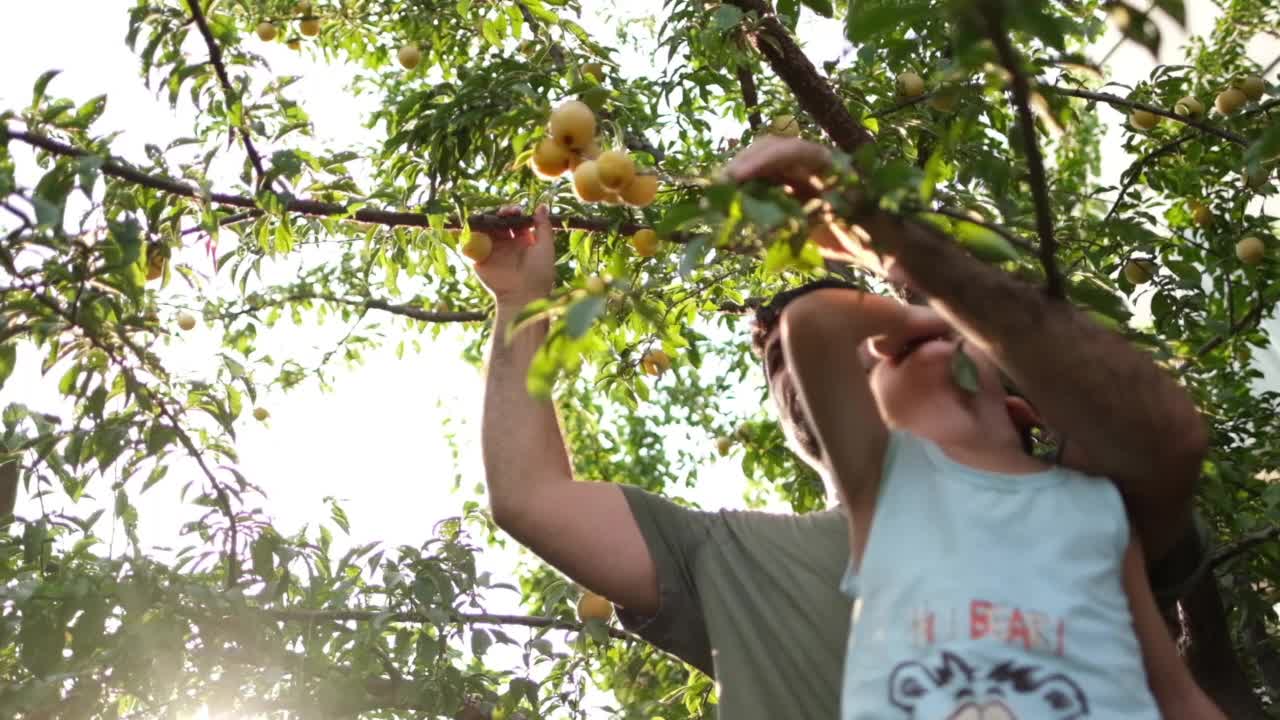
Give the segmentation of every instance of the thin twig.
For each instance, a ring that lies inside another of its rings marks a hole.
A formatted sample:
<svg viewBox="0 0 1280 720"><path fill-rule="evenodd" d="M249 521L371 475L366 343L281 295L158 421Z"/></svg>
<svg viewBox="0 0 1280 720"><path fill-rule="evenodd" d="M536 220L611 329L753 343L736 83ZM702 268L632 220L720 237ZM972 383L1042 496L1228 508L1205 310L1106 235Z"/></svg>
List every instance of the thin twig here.
<svg viewBox="0 0 1280 720"><path fill-rule="evenodd" d="M1280 539L1280 525L1275 525L1245 535L1231 543L1219 547L1212 555L1210 561L1211 567L1215 568L1240 555L1258 546L1275 540Z"/></svg>
<svg viewBox="0 0 1280 720"><path fill-rule="evenodd" d="M1010 74L1015 108L1018 115L1027 163L1035 210L1040 259L1046 276L1046 293L1053 298L1064 298L1064 283L1057 264L1057 243L1054 232L1046 175L1036 136L1036 125L1030 106L1030 92L1028 80L1022 69L1020 60L1003 28L1000 8L993 2L987 2L985 7L989 33L1003 64Z"/></svg>
<svg viewBox="0 0 1280 720"><path fill-rule="evenodd" d="M736 73L742 93L744 104L748 112L748 119L751 129L756 132L760 131L762 124L762 119L759 110L759 99L756 85L752 71L745 63L739 63L736 69Z"/></svg>
<svg viewBox="0 0 1280 720"><path fill-rule="evenodd" d="M224 91L228 114L237 95L228 75L222 55L222 51L215 38L200 5L200 0L186 0L194 21L208 49L211 63ZM247 154L256 172L259 188L263 185L266 175L261 156L255 146L243 118L241 123L236 126Z"/></svg>
<svg viewBox="0 0 1280 720"><path fill-rule="evenodd" d="M1177 370L1178 374L1186 371L1192 363L1204 357L1238 334L1261 321L1267 305L1260 299L1249 312L1233 323L1227 331L1207 341L1194 351L1191 357L1184 359Z"/></svg>
<svg viewBox="0 0 1280 720"><path fill-rule="evenodd" d="M936 92L927 92L915 97L904 100L866 115L866 119L879 118L894 114L902 110L912 107L933 97Z"/></svg>
<svg viewBox="0 0 1280 720"><path fill-rule="evenodd" d="M281 299L287 302L294 302L308 300L318 300L368 309L378 310L419 320L424 322L449 323L476 322L485 320L490 316L486 313L475 311L428 311L409 304L396 304L374 298L346 298L329 294L319 293L315 294L295 293Z"/></svg>
<svg viewBox="0 0 1280 720"><path fill-rule="evenodd" d="M1035 254L1037 249L1031 244L1004 226L990 222L977 220L962 211L948 208L938 208L930 211L935 214L942 215L953 219L982 227L999 235L1024 252Z"/></svg>
<svg viewBox="0 0 1280 720"><path fill-rule="evenodd" d="M1043 91L1105 103L1117 107L1144 110L1151 113L1197 129L1243 147L1248 144L1248 140L1239 134L1216 126L1199 118L1188 115L1182 115L1158 106L1132 100L1108 93L1103 93L1060 86L1049 85L1041 87Z"/></svg>
<svg viewBox="0 0 1280 720"><path fill-rule="evenodd" d="M1147 153L1136 161L1126 172L1122 181L1122 185L1110 209L1103 219L1104 223L1108 222L1118 210L1128 190L1136 183L1147 163L1176 149L1197 135L1193 132L1187 132Z"/></svg>

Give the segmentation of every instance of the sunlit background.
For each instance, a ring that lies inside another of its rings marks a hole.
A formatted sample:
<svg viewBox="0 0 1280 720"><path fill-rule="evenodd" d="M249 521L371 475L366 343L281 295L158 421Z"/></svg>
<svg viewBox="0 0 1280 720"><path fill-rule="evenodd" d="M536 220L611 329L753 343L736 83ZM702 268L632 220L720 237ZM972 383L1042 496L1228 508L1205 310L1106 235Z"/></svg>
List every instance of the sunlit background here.
<svg viewBox="0 0 1280 720"><path fill-rule="evenodd" d="M461 359L464 343L457 328L448 328L437 338L419 337L424 349L396 358L394 339L352 370L334 362L335 378L329 391L309 382L287 393L265 391L258 404L271 412L270 420L259 424L246 411L237 428L240 472L266 492L265 508L283 534L329 518L328 497L339 499L351 519L351 536L334 539L342 547L378 540L389 545L420 544L439 520L459 514L463 501L481 496L483 478L478 445L483 375ZM52 67L64 70L50 90L79 102L107 92L110 103L96 130L122 130L114 152L125 158L142 158L145 143L163 144L189 133L195 118L183 104L175 111L142 84L138 59L123 43L130 0L43 0L5 3L0 34L0 107L25 107L36 77ZM374 149L378 138L361 124L378 100L348 90L358 71L288 50L282 43L260 43L250 36L254 51L266 56L277 73L302 76L291 95L301 100L314 122L317 145ZM644 17L656 4L585 1L584 27L606 40L624 26L631 42L618 59L624 77L630 67L649 70L655 62ZM195 513L177 497L178 479L195 473L179 461L166 480L137 499L142 542L160 554L179 543L178 526ZM279 324L259 344L276 357L300 356L315 359L332 350L351 326L334 319L322 327ZM17 369L0 392L0 407L16 401L50 411L68 407L50 378L42 378L32 352L20 353ZM707 508L742 506L746 484L733 454L708 466L697 488L674 490ZM160 354L173 371L195 376L212 371L221 338L199 324L193 332L176 333ZM797 33L816 65L844 51L840 28L809 16ZM1126 44L1111 55L1109 79L1128 85L1146 77L1155 63L1144 49ZM1104 178L1116 179L1128 163L1118 150L1122 123L1104 113L1111 135L1102 152ZM509 577L523 556L511 544L481 554L478 569ZM204 274L215 289L224 292L201 243L175 256ZM170 319L182 307L199 307L189 290L174 281L161 301ZM1213 7L1203 0L1188 1L1189 31L1196 34L1211 28ZM1280 357L1273 348L1254 355L1269 388L1280 389ZM1162 62L1178 63L1184 32L1167 25ZM487 599L491 612L518 612L518 597L508 591ZM1280 53L1280 41L1259 41L1250 54L1265 66ZM15 147L21 178L36 173L30 153ZM761 380L741 393L744 412L758 402ZM291 266L283 261L267 270L264 280L289 278ZM722 119L713 131L737 137L743 128ZM218 167L230 188L238 168L227 162ZM1117 43L1109 34L1091 54L1099 58ZM709 436L669 438L671 444L713 442ZM19 497L18 515L37 514L26 497ZM192 56L204 54L203 46L194 46ZM390 332L399 327L383 318ZM98 498L109 506L110 493Z"/></svg>

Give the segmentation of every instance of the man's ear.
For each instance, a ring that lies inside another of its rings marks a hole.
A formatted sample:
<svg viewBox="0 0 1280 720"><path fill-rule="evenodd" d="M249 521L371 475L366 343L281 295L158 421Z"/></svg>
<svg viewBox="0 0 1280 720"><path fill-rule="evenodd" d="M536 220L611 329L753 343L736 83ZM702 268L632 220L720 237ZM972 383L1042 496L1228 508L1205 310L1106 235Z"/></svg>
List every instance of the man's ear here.
<svg viewBox="0 0 1280 720"><path fill-rule="evenodd" d="M1006 409L1012 422L1020 431L1026 429L1040 427L1043 423L1042 419L1031 405L1023 398L1008 394L1005 398Z"/></svg>

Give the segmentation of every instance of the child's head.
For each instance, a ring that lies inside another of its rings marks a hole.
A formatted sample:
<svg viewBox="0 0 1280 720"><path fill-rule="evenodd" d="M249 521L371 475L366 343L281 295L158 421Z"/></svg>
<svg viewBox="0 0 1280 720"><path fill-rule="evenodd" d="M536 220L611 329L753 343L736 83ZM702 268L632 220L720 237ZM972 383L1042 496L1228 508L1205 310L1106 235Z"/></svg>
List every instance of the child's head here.
<svg viewBox="0 0 1280 720"><path fill-rule="evenodd" d="M885 423L938 441L968 430L995 441L1014 437L1025 451L1031 451L1031 430L1039 421L1029 403L1019 396L987 353L962 339L955 331L905 339L893 347L883 344L870 346L860 356L861 363L849 372L869 372L870 385ZM801 458L819 468L821 455L817 439L802 406L777 337L782 310L791 302L813 291L830 288L856 290L854 286L836 280L823 280L782 292L757 311L752 337L753 349L763 362L765 374L786 434ZM957 350L962 347L976 369L978 392L971 394L957 383L953 367Z"/></svg>

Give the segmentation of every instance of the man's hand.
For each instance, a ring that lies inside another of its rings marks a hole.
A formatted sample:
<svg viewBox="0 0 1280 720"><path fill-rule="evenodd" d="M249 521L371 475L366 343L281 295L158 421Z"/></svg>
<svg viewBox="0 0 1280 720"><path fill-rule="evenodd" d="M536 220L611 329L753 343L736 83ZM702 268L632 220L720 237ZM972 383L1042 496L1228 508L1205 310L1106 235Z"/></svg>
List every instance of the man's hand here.
<svg viewBox="0 0 1280 720"><path fill-rule="evenodd" d="M754 142L731 160L725 168L726 175L735 182L743 182L753 179L763 179L787 185L800 197L812 197L823 190L820 176L830 167L831 153L826 147L802 139L766 136Z"/></svg>
<svg viewBox="0 0 1280 720"><path fill-rule="evenodd" d="M734 182L761 180L782 184L800 199L814 198L823 191L822 175L831 167L831 151L824 146L797 138L766 136L756 141L732 159L723 172ZM847 225L826 208L811 218L810 238L826 259L860 266L887 277L892 283L895 279L879 255L870 248L867 235L858 228Z"/></svg>
<svg viewBox="0 0 1280 720"><path fill-rule="evenodd" d="M928 306L916 305L903 305L901 322L888 333L871 339L869 347L872 355L880 359L894 358L903 353L914 341L954 335L954 330L941 315Z"/></svg>
<svg viewBox="0 0 1280 720"><path fill-rule="evenodd" d="M533 226L492 233L493 249L489 257L475 266L477 274L492 294L499 305L519 307L546 296L551 292L555 278L553 233L549 222L547 206L543 205L535 210ZM518 215L522 211L517 205L501 208L498 214L502 216Z"/></svg>

